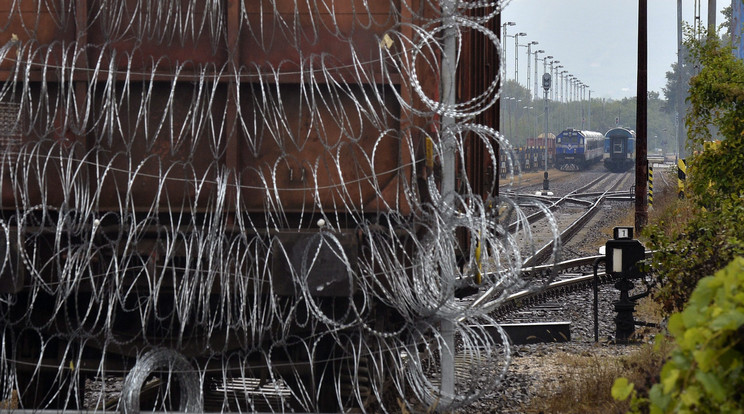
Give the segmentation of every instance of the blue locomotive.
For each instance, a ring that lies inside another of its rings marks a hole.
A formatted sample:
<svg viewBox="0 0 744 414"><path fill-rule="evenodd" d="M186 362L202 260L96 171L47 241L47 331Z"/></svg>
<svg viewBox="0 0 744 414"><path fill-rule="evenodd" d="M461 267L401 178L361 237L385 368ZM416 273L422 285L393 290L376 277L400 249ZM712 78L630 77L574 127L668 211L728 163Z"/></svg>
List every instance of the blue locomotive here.
<svg viewBox="0 0 744 414"><path fill-rule="evenodd" d="M556 148L555 163L557 169L564 170L581 170L587 168L592 164L601 160L603 155L603 142L605 138L601 133L593 131L586 131L571 129L566 129L556 136Z"/></svg>
<svg viewBox="0 0 744 414"><path fill-rule="evenodd" d="M635 166L635 151L636 135L634 131L627 128L617 127L608 131L605 135L605 151L604 164L606 169L612 172L624 172Z"/></svg>

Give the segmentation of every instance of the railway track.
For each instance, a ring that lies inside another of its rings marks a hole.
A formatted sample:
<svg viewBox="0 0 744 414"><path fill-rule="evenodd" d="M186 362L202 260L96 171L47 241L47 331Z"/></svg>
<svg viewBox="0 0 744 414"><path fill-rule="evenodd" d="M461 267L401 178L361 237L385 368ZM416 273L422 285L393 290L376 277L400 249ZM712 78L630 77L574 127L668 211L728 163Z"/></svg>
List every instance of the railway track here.
<svg viewBox="0 0 744 414"><path fill-rule="evenodd" d="M586 184L568 193L549 205L548 210L555 211L567 203L577 204L587 208L585 212L577 217L573 212L567 214L568 219L562 218L563 212L557 211L555 219L561 231L559 239L561 245L567 245L578 233L581 228L586 225L595 215L609 196L617 193L617 188L625 182L630 175L626 173L620 175L607 173L600 176ZM523 268L542 264L554 254L555 243L551 235L549 241L540 247L523 262ZM546 219L544 209L527 217L528 223L534 224L541 220ZM599 193L589 193L587 197L583 192L601 185L605 186L605 190ZM508 229L513 232L519 229L519 223L513 223ZM606 181L610 181L609 186ZM562 228L559 226L563 223ZM587 200L588 196L591 200Z"/></svg>
<svg viewBox="0 0 744 414"><path fill-rule="evenodd" d="M501 319L528 308L540 307L561 306L550 302L574 293L593 289L595 282L600 286L614 283L616 278L605 273L602 267L598 273L596 281L592 271L592 265L597 258L604 257L595 255L579 257L570 257L562 262L555 251L556 244L550 236L549 240L523 261L523 278L539 285L552 278L552 282L538 290L526 290L512 294L492 315ZM526 194L514 194L515 197L546 202L549 210L555 212L555 219L560 228L559 243L566 256L575 255L566 247L570 245L583 228L588 226L590 222L610 199L631 200L629 191L618 190L634 176L628 172L622 174L604 173L577 188L567 191L566 195L550 197ZM548 225L540 226L541 220L546 220L544 211L537 211L526 218L535 231L534 237ZM569 204L581 206L584 210L578 216L572 212L563 212L561 208ZM508 228L512 233L519 229L519 223L514 223ZM556 264L545 264L552 256ZM576 242L581 244L582 240Z"/></svg>
<svg viewBox="0 0 744 414"><path fill-rule="evenodd" d="M492 315L496 317L501 318L526 307L537 306L552 300L559 299L563 296L577 292L589 290L598 285L605 285L615 283L619 278L606 273L602 267L596 276L592 273L586 273L587 267L593 267L596 260L605 256L597 255L568 260L554 265L537 266L523 272L523 277L530 279L537 279L542 278L551 273L557 273L557 279L538 291L524 290L510 295L507 299ZM645 258L650 258L653 252L647 250Z"/></svg>

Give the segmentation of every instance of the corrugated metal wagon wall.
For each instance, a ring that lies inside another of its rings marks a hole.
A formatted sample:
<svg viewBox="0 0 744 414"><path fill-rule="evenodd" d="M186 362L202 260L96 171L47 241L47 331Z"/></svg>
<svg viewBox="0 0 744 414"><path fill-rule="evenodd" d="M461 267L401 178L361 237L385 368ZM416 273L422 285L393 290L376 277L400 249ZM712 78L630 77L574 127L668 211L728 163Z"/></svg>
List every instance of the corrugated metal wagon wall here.
<svg viewBox="0 0 744 414"><path fill-rule="evenodd" d="M489 389L476 381L483 366L504 363L507 355L480 326L494 324L488 314L519 281L520 259L494 212L511 203L498 197L497 156L503 138L498 132L499 1L367 0L0 0L0 332L4 351L0 358L0 400L9 407L69 410L86 409L212 411L396 411L402 400L411 411L434 406L456 409L477 399ZM444 323L454 326L460 355L482 362L457 375L453 388L444 387L439 365L451 335L441 333ZM465 286L476 290L479 296L467 305L454 297ZM456 103L443 101L447 78L458 88ZM455 175L457 188L448 188L443 177Z"/></svg>

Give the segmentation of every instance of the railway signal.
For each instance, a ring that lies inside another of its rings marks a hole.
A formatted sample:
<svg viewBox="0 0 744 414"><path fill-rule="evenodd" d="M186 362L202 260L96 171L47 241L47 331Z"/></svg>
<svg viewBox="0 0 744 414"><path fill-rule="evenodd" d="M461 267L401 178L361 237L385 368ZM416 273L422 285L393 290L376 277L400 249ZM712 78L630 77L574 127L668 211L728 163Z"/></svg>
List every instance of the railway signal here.
<svg viewBox="0 0 744 414"><path fill-rule="evenodd" d="M633 227L614 227L613 232L613 239L608 241L604 247L604 257L596 260L594 266L595 281L594 286L594 310L595 342L598 342L598 295L597 272L598 264L604 260L607 273L620 277L615 286L620 292L620 299L614 302L616 313L616 328L615 341L620 342L627 342L634 332L636 323L633 316L635 301L647 295L648 291L631 297L629 293L634 287L633 279L641 278L644 274L638 267L638 263L645 259L645 248L641 242L633 238Z"/></svg>

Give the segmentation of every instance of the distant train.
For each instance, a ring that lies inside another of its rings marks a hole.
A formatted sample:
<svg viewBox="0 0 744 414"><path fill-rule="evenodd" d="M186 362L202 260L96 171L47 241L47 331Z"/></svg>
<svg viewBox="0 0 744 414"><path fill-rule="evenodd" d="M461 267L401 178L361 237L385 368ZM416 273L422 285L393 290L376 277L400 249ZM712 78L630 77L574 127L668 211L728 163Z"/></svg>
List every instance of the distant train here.
<svg viewBox="0 0 744 414"><path fill-rule="evenodd" d="M636 135L633 130L621 127L616 127L608 131L605 135L605 151L604 164L606 169L613 172L624 172L635 166L635 149Z"/></svg>
<svg viewBox="0 0 744 414"><path fill-rule="evenodd" d="M601 161L603 154L603 147L604 135L598 132L577 130L569 128L561 132L556 138L556 143L555 168L562 170L581 170L587 168L592 164Z"/></svg>

